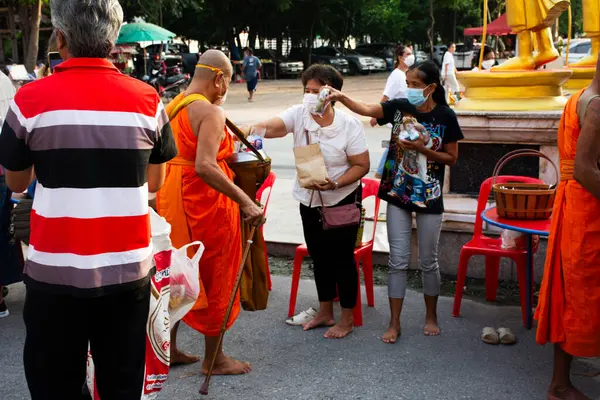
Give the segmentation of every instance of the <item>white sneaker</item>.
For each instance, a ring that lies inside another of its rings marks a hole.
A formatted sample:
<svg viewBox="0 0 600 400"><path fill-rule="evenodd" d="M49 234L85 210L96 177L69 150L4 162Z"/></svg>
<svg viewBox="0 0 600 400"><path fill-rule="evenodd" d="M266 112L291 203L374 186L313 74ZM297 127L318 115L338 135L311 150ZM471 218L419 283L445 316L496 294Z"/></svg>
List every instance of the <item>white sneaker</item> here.
<svg viewBox="0 0 600 400"><path fill-rule="evenodd" d="M9 311L6 306L6 304L3 300L1 304L0 302L0 319L3 318L7 317L10 315Z"/></svg>

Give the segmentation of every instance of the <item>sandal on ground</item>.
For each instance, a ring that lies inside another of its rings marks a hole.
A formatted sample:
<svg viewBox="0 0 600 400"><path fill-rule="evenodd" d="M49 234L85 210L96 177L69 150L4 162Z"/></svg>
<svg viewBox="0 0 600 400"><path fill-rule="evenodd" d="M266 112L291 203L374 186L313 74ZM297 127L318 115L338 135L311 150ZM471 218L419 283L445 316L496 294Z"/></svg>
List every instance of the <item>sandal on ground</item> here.
<svg viewBox="0 0 600 400"><path fill-rule="evenodd" d="M311 321L315 316L318 312L313 308L312 307L307 310L303 311L300 313L286 320L286 324L287 324L291 326L302 326L307 323Z"/></svg>
<svg viewBox="0 0 600 400"><path fill-rule="evenodd" d="M498 336L501 344L506 345L512 345L516 343L517 341L516 337L509 328L502 328L502 327L498 329Z"/></svg>
<svg viewBox="0 0 600 400"><path fill-rule="evenodd" d="M481 340L485 343L493 345L497 345L500 343L500 339L498 334L494 328L490 327L487 327L483 328L482 333Z"/></svg>

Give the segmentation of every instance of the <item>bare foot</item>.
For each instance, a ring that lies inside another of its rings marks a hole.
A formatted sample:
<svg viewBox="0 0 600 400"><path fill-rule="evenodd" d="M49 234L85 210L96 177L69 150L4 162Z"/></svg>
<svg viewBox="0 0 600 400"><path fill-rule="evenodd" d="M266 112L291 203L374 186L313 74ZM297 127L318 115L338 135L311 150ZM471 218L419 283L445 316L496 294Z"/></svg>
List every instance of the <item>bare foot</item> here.
<svg viewBox="0 0 600 400"><path fill-rule="evenodd" d="M592 400L586 396L574 387L572 386L565 387L563 386L551 386L548 392L548 400Z"/></svg>
<svg viewBox="0 0 600 400"><path fill-rule="evenodd" d="M324 338L331 339L341 339L349 335L353 330L353 324L344 324L340 322L332 327L325 333Z"/></svg>
<svg viewBox="0 0 600 400"><path fill-rule="evenodd" d="M176 349L171 351L171 358L170 363L172 366L177 365L187 365L195 363L199 361L200 361L200 357L197 356L193 356L183 352Z"/></svg>
<svg viewBox="0 0 600 400"><path fill-rule="evenodd" d="M216 361L213 370L212 375L237 375L246 374L252 371L252 366L248 363L239 361L227 356L223 356L221 359ZM202 374L207 375L210 365L208 361L204 361L203 365L201 370Z"/></svg>
<svg viewBox="0 0 600 400"><path fill-rule="evenodd" d="M303 325L303 330L306 331L321 327L330 327L335 325L335 320L332 315L321 315L319 312L312 320L307 323Z"/></svg>
<svg viewBox="0 0 600 400"><path fill-rule="evenodd" d="M436 336L440 335L441 331L437 323L437 320L433 319L427 319L424 328L424 335L427 336Z"/></svg>
<svg viewBox="0 0 600 400"><path fill-rule="evenodd" d="M381 340L385 343L391 344L395 344L400 336L401 334L401 330L399 326L390 326L387 331L383 335Z"/></svg>

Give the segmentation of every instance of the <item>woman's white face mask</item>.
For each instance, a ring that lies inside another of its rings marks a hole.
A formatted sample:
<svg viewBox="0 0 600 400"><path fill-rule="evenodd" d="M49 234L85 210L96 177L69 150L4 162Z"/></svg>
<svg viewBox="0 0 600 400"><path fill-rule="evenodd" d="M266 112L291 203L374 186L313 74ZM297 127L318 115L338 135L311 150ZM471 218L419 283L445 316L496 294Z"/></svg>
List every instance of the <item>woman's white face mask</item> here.
<svg viewBox="0 0 600 400"><path fill-rule="evenodd" d="M312 111L315 109L319 101L318 95L316 94L309 93L305 93L303 99L303 105L307 110Z"/></svg>
<svg viewBox="0 0 600 400"><path fill-rule="evenodd" d="M491 69L495 64L495 59L489 59L491 60L486 60L482 62L482 68L485 70Z"/></svg>

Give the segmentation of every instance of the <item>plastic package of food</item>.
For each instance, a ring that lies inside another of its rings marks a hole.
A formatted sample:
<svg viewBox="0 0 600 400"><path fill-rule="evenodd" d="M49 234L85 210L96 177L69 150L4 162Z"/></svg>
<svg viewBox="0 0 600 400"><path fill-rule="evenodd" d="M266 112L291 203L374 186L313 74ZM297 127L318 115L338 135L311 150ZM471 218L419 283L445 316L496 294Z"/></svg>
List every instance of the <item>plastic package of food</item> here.
<svg viewBox="0 0 600 400"><path fill-rule="evenodd" d="M327 98L330 94L330 90L327 88L323 88L320 92L318 96L318 102L314 110L311 111L311 113L319 116L323 116L328 104Z"/></svg>

